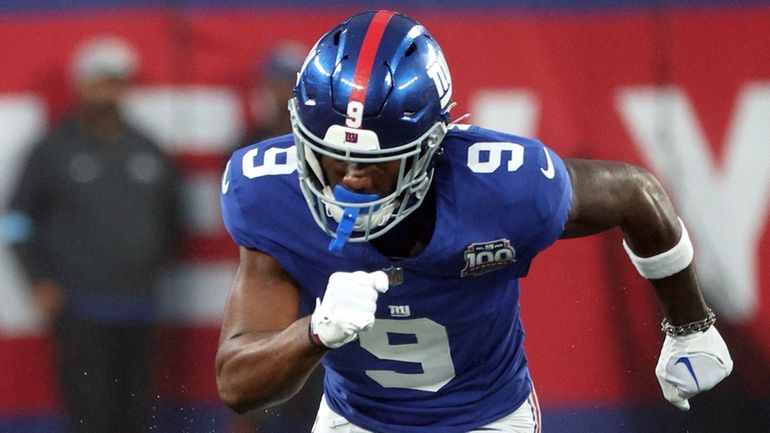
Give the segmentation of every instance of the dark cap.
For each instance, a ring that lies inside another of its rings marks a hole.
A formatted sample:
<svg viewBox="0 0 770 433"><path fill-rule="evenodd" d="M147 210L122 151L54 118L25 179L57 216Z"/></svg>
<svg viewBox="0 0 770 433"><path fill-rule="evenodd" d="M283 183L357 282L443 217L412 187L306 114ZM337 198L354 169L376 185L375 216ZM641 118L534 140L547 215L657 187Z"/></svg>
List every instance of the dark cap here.
<svg viewBox="0 0 770 433"><path fill-rule="evenodd" d="M287 79L285 78L295 79L302 66L308 50L300 43L293 41L286 41L280 43L274 48L270 52L258 71L260 72L263 78L272 79Z"/></svg>

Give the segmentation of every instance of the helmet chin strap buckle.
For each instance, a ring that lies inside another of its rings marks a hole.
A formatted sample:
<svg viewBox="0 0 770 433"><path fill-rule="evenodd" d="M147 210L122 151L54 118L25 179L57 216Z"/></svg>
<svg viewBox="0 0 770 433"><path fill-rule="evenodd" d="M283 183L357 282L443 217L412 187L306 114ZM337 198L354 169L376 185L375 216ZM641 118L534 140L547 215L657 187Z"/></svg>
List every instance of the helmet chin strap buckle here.
<svg viewBox="0 0 770 433"><path fill-rule="evenodd" d="M339 223L335 235L329 243L328 250L334 252L338 252L342 250L345 244L351 235L357 219L362 210L366 213L370 210L359 207L344 207L342 217ZM334 198L338 201L348 203L362 204L377 201L380 197L376 194L361 194L350 191L337 184L334 189Z"/></svg>

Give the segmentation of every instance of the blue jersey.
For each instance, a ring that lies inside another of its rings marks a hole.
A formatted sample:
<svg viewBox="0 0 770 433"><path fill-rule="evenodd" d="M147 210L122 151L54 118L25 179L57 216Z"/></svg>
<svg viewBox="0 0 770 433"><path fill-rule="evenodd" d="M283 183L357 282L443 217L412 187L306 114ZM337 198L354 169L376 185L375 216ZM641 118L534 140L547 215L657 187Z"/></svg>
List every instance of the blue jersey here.
<svg viewBox="0 0 770 433"><path fill-rule="evenodd" d="M228 165L223 182L222 208L225 225L237 244L272 255L300 287L303 313L311 313L317 297L322 299L329 276L336 271L372 271L389 269L396 278L386 293L379 295L373 329L359 334L359 339L327 353L322 362L326 368L325 393L329 407L355 424L375 432L400 433L461 433L489 423L514 411L527 397L532 388L523 347L524 334L519 311L519 278L525 276L535 255L560 237L569 212L572 191L562 159L536 140L463 125L451 127L443 142L444 156L435 168L436 222L433 236L425 250L416 257L391 261L368 243L349 243L339 252L328 252L329 237L318 228L301 192L295 167L296 153L290 134L237 150Z"/></svg>

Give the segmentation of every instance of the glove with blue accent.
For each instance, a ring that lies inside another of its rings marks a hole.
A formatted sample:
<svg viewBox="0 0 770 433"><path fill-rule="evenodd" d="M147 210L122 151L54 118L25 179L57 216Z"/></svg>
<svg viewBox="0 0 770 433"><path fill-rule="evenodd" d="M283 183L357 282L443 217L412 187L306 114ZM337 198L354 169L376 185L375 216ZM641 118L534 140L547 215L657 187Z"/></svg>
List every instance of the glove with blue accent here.
<svg viewBox="0 0 770 433"><path fill-rule="evenodd" d="M322 301L316 298L316 308L311 317L310 330L312 336L316 336L319 341L328 348L334 349L355 340L360 332L371 328L374 322L378 295L387 291L389 282L386 274L382 270L370 273L360 271L351 273L345 272L335 272L330 276L324 296Z"/></svg>
<svg viewBox="0 0 770 433"><path fill-rule="evenodd" d="M678 337L667 335L655 370L657 376L665 398L680 409L686 412L690 407L688 399L697 394L710 389L720 382L732 372L733 364L727 346L715 327L711 326L705 331Z"/></svg>

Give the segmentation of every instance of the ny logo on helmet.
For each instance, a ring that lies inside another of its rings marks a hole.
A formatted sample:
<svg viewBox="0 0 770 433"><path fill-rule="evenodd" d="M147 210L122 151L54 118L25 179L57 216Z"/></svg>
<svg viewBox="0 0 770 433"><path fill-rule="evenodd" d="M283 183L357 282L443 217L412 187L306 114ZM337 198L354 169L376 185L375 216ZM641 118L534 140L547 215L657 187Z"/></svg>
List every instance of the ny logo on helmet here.
<svg viewBox="0 0 770 433"><path fill-rule="evenodd" d="M427 73L434 83L440 100L441 108L446 107L451 98L452 92L452 87L451 78L447 64L442 54L439 53L436 57L435 62L426 67Z"/></svg>

